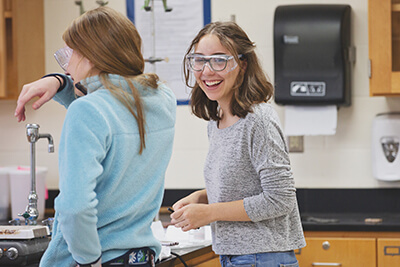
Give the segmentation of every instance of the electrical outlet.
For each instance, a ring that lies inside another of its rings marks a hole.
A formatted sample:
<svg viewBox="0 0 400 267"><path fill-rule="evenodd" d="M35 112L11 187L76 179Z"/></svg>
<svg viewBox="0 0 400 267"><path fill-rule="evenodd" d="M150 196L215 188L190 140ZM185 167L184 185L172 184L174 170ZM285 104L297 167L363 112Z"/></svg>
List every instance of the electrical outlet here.
<svg viewBox="0 0 400 267"><path fill-rule="evenodd" d="M304 152L304 137L302 136L288 136L288 142L289 152L301 153Z"/></svg>

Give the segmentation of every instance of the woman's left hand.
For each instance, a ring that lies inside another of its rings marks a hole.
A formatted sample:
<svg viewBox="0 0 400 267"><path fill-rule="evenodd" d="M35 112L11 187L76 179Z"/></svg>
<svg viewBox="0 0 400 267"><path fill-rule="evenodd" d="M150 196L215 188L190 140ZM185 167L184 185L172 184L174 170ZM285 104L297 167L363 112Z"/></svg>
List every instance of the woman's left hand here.
<svg viewBox="0 0 400 267"><path fill-rule="evenodd" d="M190 204L182 207L174 212L170 215L171 219L171 223L176 227L180 227L184 232L188 231L192 229L196 229L200 227L208 224L212 222L210 211L210 205L206 204Z"/></svg>

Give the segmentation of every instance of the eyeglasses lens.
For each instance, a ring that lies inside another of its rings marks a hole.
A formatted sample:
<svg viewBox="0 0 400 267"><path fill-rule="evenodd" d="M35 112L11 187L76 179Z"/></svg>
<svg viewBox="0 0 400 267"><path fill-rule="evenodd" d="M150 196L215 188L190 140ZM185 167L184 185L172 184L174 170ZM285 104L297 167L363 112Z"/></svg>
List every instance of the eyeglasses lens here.
<svg viewBox="0 0 400 267"><path fill-rule="evenodd" d="M210 61L211 67L216 71L221 71L225 69L227 65L227 59L222 57L220 58L211 58Z"/></svg>
<svg viewBox="0 0 400 267"><path fill-rule="evenodd" d="M72 49L66 46L60 49L55 52L54 56L56 60L60 66L64 71L67 71L69 61L70 61L73 51Z"/></svg>
<svg viewBox="0 0 400 267"><path fill-rule="evenodd" d="M224 57L214 57L207 59L203 57L199 56L191 56L193 57L189 57L189 65L193 71L202 71L204 68L207 61L212 70L217 71L222 71L226 68L228 59Z"/></svg>

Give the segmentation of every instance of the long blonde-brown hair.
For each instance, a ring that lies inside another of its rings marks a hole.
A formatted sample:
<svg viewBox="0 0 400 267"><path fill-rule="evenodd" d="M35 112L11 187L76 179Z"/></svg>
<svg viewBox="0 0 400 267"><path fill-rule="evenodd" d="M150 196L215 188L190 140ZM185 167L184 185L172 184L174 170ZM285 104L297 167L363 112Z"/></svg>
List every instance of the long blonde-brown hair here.
<svg viewBox="0 0 400 267"><path fill-rule="evenodd" d="M125 16L109 7L101 7L88 11L73 21L64 33L63 38L67 46L75 50L90 61L96 69L100 71L99 76L102 83L130 112L137 121L140 138L140 149L140 155L145 147L145 120L143 110L143 104L139 92L133 83L133 81L152 88L157 88L158 76L155 74L143 74L145 62L141 52L141 47L142 41L140 35L131 21ZM132 92L127 92L113 84L108 78L108 74L117 74L123 76L130 88Z"/></svg>
<svg viewBox="0 0 400 267"><path fill-rule="evenodd" d="M235 22L215 22L207 25L201 30L193 40L186 53L186 55L193 52L194 48L204 36L209 34L217 36L221 43L233 56L243 70L239 73L232 89L233 93L230 105L231 113L242 118L252 111L252 105L263 102L267 102L273 95L273 86L268 80L265 73L263 71L255 51L255 46L244 31ZM193 114L206 120L212 119L217 121L221 119L218 109L218 105L217 101L210 100L197 83L192 86L192 75L185 61L183 65L186 85L192 89L190 102ZM240 53L242 55L239 60Z"/></svg>

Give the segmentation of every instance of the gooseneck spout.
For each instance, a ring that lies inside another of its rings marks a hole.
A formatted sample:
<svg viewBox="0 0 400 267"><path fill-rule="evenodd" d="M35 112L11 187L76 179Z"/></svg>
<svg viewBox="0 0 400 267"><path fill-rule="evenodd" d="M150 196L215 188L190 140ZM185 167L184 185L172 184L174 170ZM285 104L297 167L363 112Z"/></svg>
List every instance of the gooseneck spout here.
<svg viewBox="0 0 400 267"><path fill-rule="evenodd" d="M43 138L47 138L49 143L48 150L49 154L54 152L54 144L52 136L49 134L39 134L39 124L27 124L26 127L27 138L29 143L30 143L31 161L30 171L31 175L31 189L28 198L29 203L24 213L19 215L25 218L25 224L36 225L39 214L37 206L38 197L36 191L36 161L35 144L39 139Z"/></svg>
<svg viewBox="0 0 400 267"><path fill-rule="evenodd" d="M48 151L49 153L53 153L54 151L54 144L52 136L49 134L39 134L39 139L42 138L47 138L48 140Z"/></svg>

